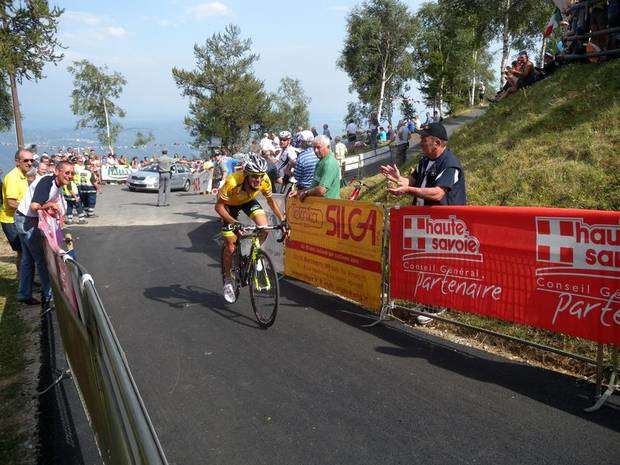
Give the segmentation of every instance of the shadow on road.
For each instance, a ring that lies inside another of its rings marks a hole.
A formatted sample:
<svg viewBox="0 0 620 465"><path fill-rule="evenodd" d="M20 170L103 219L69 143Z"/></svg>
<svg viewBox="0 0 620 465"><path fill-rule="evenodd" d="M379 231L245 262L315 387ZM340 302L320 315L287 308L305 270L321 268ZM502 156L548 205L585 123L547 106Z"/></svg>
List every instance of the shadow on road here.
<svg viewBox="0 0 620 465"><path fill-rule="evenodd" d="M197 306L205 308L232 322L252 328L261 329L254 319L248 314L239 313L228 306L224 305L221 293L212 291L200 286L184 286L180 284L174 284L170 286L158 286L145 289L143 295L148 299L166 304L172 309L181 311L190 309Z"/></svg>
<svg viewBox="0 0 620 465"><path fill-rule="evenodd" d="M210 220L217 219L217 215L210 215L204 214L197 212L175 212L174 215L185 216L194 219L199 219Z"/></svg>
<svg viewBox="0 0 620 465"><path fill-rule="evenodd" d="M390 324L383 324L368 328L360 326L368 323L369 313L354 304L312 289L301 283L284 278L280 285L281 293L284 298L310 307L349 325L371 334L391 344L378 346L374 349L383 355L426 359L430 364L475 380L498 385L552 407L615 431L620 431L620 423L617 418L620 408L617 404L609 405L594 413L585 413L582 409L592 404L591 395L593 387L590 383L559 373L520 363L502 359L498 356L474 349L461 346L431 335L410 330Z"/></svg>

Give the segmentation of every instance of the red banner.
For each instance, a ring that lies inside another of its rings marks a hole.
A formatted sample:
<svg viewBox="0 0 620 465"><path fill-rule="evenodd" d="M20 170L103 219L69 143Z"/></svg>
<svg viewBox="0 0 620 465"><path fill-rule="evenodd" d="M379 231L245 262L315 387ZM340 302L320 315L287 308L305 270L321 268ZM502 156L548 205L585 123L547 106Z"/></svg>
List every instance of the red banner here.
<svg viewBox="0 0 620 465"><path fill-rule="evenodd" d="M620 346L620 212L510 207L405 207L391 209L390 280L392 298L446 307L496 318Z"/></svg>

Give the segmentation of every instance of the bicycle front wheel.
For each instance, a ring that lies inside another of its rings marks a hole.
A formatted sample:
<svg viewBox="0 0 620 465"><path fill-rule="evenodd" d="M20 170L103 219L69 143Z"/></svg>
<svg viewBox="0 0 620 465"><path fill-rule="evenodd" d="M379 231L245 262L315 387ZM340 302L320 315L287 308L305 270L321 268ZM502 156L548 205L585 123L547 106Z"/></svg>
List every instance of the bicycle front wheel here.
<svg viewBox="0 0 620 465"><path fill-rule="evenodd" d="M252 264L251 273L249 283L251 302L258 324L263 328L269 328L275 321L279 303L279 286L277 274L269 256L261 250L257 252L257 258Z"/></svg>

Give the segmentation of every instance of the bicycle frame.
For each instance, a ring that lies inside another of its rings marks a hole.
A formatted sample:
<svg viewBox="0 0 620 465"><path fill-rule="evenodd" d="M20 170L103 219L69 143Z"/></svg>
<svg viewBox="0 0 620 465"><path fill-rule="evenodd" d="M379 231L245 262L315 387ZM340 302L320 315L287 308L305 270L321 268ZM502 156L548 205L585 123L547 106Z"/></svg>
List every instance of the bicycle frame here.
<svg viewBox="0 0 620 465"><path fill-rule="evenodd" d="M248 281L251 274L251 270L252 264L256 263L258 256L258 252L262 250L260 240L260 235L262 231L266 232L271 230L280 229L279 226L270 226L263 228L258 228L255 226L249 226L241 229L241 234L237 236L238 238L235 254L237 255L237 261L239 268L239 277L241 286L244 287L248 285ZM250 240L251 242L249 254L245 255L241 253L241 241ZM250 232L250 234L245 234L246 232Z"/></svg>

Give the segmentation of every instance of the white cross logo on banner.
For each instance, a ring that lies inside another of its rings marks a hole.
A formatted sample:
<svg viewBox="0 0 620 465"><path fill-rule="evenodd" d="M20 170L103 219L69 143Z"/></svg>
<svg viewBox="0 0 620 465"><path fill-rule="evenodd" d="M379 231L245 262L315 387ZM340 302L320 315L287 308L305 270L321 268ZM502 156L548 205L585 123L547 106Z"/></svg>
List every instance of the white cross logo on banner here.
<svg viewBox="0 0 620 465"><path fill-rule="evenodd" d="M537 234L537 260L543 262L572 264L575 244L575 238L574 234L575 226L575 220L567 218L536 218Z"/></svg>
<svg viewBox="0 0 620 465"><path fill-rule="evenodd" d="M403 219L403 248L407 250L426 251L426 240L427 234L425 228L427 217L417 216L405 216Z"/></svg>

